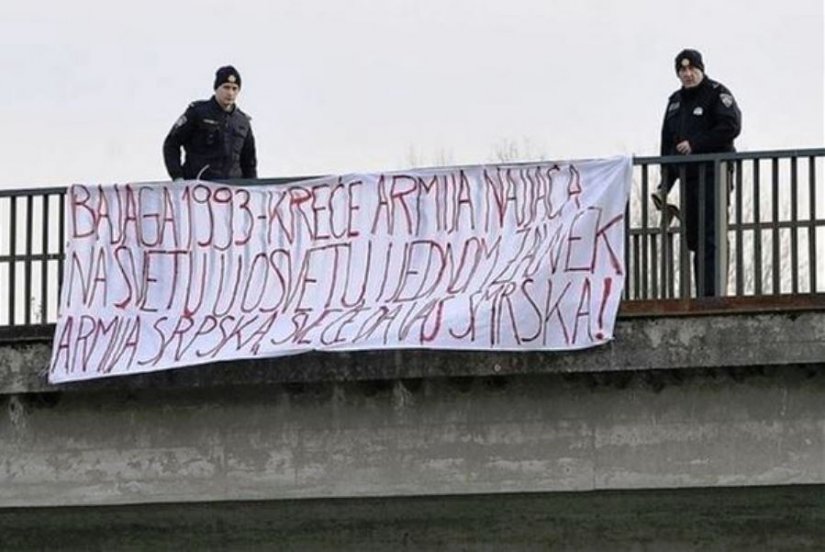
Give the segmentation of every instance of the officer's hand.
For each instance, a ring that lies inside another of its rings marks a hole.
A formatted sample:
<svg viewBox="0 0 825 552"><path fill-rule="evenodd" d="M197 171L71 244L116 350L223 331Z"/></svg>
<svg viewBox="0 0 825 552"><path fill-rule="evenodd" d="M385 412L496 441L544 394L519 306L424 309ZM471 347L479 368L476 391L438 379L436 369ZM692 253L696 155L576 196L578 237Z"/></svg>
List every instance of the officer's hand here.
<svg viewBox="0 0 825 552"><path fill-rule="evenodd" d="M687 155L692 153L692 149L689 141L685 140L680 142L676 145L676 149L680 154Z"/></svg>

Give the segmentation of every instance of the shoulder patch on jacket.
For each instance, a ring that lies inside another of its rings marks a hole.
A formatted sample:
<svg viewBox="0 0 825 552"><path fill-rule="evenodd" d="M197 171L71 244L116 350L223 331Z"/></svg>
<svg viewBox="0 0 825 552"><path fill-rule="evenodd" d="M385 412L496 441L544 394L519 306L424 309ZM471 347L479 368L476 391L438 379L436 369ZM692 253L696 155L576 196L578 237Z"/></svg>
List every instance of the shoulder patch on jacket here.
<svg viewBox="0 0 825 552"><path fill-rule="evenodd" d="M179 117L175 124L175 128L179 128L186 124L187 120L188 120L185 114Z"/></svg>
<svg viewBox="0 0 825 552"><path fill-rule="evenodd" d="M726 108L730 108L733 104L734 100L731 94L727 93L722 93L719 97L722 102L725 106Z"/></svg>

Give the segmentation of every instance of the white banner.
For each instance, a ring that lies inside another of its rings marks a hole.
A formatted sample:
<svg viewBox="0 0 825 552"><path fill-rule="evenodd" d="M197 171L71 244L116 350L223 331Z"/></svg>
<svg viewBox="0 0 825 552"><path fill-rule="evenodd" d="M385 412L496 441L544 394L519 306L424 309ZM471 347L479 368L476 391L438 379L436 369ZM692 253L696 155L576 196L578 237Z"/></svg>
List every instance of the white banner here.
<svg viewBox="0 0 825 552"><path fill-rule="evenodd" d="M239 187L197 181L148 185L71 186L66 200L67 246L61 300L49 377L52 383L145 372L224 360L292 354L313 350L424 348L463 350L572 350L610 341L624 281L624 221L631 180L631 159L624 157L592 161L462 167L329 177L283 185Z"/></svg>

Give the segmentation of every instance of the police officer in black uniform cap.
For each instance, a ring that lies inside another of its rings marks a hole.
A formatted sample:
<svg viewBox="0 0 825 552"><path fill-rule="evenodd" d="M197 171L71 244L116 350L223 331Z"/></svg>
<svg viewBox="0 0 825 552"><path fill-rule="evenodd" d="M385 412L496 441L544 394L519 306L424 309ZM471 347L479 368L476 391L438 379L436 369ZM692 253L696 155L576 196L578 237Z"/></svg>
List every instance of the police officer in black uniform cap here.
<svg viewBox="0 0 825 552"><path fill-rule="evenodd" d="M739 135L741 127L741 113L731 92L722 84L705 76L702 55L697 50L685 49L675 57L676 72L683 86L670 96L665 112L661 135L661 156L735 152L734 139ZM686 163L682 168L672 165L663 167L664 178L660 188L654 195L654 202L659 209L666 203L665 197L683 170L685 177L685 197L681 200L685 213L685 224L687 247L694 255L694 273L697 284L697 296L711 296L716 295L717 257L716 212L716 180L712 163ZM702 265L703 285L699 286L699 192L702 170L704 174L705 189L704 194L704 252ZM727 209L727 204L718 207Z"/></svg>
<svg viewBox="0 0 825 552"><path fill-rule="evenodd" d="M241 87L241 76L233 66L224 66L217 70L214 83L214 94L211 99L193 102L176 122L165 139L163 147L164 159L168 174L173 180L188 179L218 180L236 178L257 178L257 163L254 137L251 126L251 118L239 109L235 103ZM185 160L181 165L181 147L185 154Z"/></svg>

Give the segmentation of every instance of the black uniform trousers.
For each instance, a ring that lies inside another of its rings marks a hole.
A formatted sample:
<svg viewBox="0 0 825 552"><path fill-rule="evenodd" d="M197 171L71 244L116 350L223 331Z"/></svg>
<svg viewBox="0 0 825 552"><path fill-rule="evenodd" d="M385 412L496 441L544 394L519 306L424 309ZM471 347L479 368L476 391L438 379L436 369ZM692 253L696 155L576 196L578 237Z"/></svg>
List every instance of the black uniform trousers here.
<svg viewBox="0 0 825 552"><path fill-rule="evenodd" d="M717 207L724 210L727 218L728 195L733 174L733 167L729 165L724 178L717 182L713 163L699 163L689 165L677 171L677 175L683 171L685 183L682 204L684 212L684 226L687 249L692 252L694 275L697 297L715 296L717 292L717 281L720 275L727 277L727 262L724 258L720 265L717 261L720 239L727 240L727 236L721 236L717 224ZM717 206L719 194L717 184L728 188L722 196L724 200L723 204Z"/></svg>

